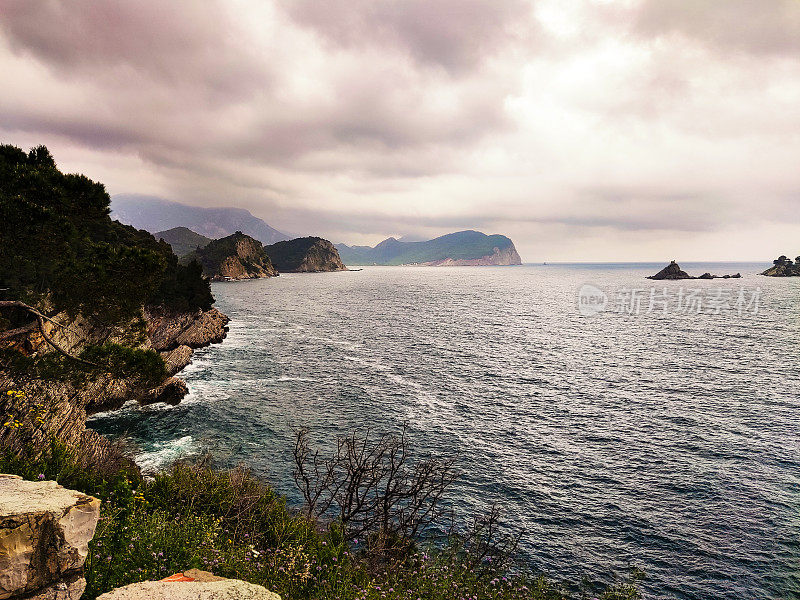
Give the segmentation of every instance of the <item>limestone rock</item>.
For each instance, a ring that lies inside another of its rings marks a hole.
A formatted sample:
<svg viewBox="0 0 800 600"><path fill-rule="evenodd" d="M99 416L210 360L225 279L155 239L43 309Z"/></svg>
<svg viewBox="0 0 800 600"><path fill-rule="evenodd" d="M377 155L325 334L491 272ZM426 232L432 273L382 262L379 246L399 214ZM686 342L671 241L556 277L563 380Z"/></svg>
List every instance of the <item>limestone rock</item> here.
<svg viewBox="0 0 800 600"><path fill-rule="evenodd" d="M192 348L198 348L221 342L227 332L228 317L215 308L204 312L174 314L155 308L149 307L145 312L148 328L148 336L153 348L161 352L173 350L183 345Z"/></svg>
<svg viewBox="0 0 800 600"><path fill-rule="evenodd" d="M206 247L200 248L181 258L181 262L187 263L194 260L201 264L205 275L215 281L250 279L277 276L278 272L274 267L260 242L238 230L236 233L220 239L211 241Z"/></svg>
<svg viewBox="0 0 800 600"><path fill-rule="evenodd" d="M77 600L85 587L81 569L88 554L88 545L94 534L99 516L100 500L65 488L52 481L32 482L10 475L0 475L0 600L24 596L44 599L57 597L63 600Z"/></svg>
<svg viewBox="0 0 800 600"><path fill-rule="evenodd" d="M193 352L192 348L187 345L179 345L178 347L172 350L161 353L161 356L165 363L168 373L174 374L180 371L191 363L191 359Z"/></svg>
<svg viewBox="0 0 800 600"><path fill-rule="evenodd" d="M138 471L134 463L120 453L116 446L95 432L85 428L87 414L116 409L132 400L143 403L162 402L178 403L188 391L185 385L173 377L190 362L193 349L222 341L227 332L228 317L213 308L207 311L175 312L148 305L145 309L146 337L140 348L157 350L166 361L169 377L162 382L142 384L133 378L119 378L109 373L81 382L64 379L33 379L16 377L12 372L0 368L0 414L23 422L28 421L32 410L38 410L48 416L43 426L31 429L0 428L0 446L23 455L30 448L42 449L49 447L50 440L54 437L69 447L79 447L87 460L116 465L119 470ZM73 319L64 312L53 318L69 327L57 328L47 325L56 343L77 355L85 345L109 342L124 343L125 331L107 327L79 316ZM54 352L44 342L32 335L15 341L15 347L27 354ZM4 394L8 389L26 392L24 397Z"/></svg>
<svg viewBox="0 0 800 600"><path fill-rule="evenodd" d="M149 581L131 584L111 591L99 596L97 600L281 600L279 595L261 586L238 580L220 578L204 571L193 570L159 581Z"/></svg>
<svg viewBox="0 0 800 600"><path fill-rule="evenodd" d="M141 404L146 405L156 403L165 403L173 406L179 404L183 398L188 394L188 385L182 380L175 377L171 377L159 386L151 390L139 400Z"/></svg>

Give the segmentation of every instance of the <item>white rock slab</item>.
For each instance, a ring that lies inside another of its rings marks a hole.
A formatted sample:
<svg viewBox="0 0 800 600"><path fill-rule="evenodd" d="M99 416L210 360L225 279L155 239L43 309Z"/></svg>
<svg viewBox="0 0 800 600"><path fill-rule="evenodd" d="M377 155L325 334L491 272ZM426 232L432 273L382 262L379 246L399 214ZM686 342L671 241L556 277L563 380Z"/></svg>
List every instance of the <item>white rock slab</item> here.
<svg viewBox="0 0 800 600"><path fill-rule="evenodd" d="M281 600L279 595L261 586L238 580L228 579L214 581L173 582L151 581L132 584L114 590L99 596L97 600Z"/></svg>
<svg viewBox="0 0 800 600"><path fill-rule="evenodd" d="M82 567L88 554L88 545L94 534L99 517L100 503L98 499L64 488L52 481L26 481L16 476L0 474L0 600L31 594L51 588L67 589L70 594L61 594L65 600L79 597L85 583L80 576Z"/></svg>

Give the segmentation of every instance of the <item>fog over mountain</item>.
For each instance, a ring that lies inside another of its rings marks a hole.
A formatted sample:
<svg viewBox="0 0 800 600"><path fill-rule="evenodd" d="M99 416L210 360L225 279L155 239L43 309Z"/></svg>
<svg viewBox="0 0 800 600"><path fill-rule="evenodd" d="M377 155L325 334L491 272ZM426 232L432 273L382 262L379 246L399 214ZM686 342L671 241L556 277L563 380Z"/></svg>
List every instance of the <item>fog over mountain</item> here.
<svg viewBox="0 0 800 600"><path fill-rule="evenodd" d="M373 245L390 236L432 237L465 229L499 232L511 237L526 260L769 259L795 245L800 221L800 3L796 0L419 0L355 0L344 3L327 0L156 1L80 0L71 3L0 0L0 140L24 147L47 144L63 168L105 182L112 194L141 194L208 207L231 206L244 209L279 230L313 234L352 245Z"/></svg>
<svg viewBox="0 0 800 600"><path fill-rule="evenodd" d="M112 217L125 224L156 233L177 227L184 227L209 238L218 239L240 231L266 244L289 239L291 237L275 229L262 220L252 215L249 211L239 208L224 207L216 208L202 208L164 200L159 198L134 195L114 195L111 203Z"/></svg>

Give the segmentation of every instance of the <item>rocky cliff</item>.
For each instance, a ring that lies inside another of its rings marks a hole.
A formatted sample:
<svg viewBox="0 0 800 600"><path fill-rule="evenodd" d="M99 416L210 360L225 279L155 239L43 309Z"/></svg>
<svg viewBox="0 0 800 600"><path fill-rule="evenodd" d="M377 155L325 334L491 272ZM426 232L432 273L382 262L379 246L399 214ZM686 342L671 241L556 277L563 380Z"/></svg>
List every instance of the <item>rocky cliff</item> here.
<svg viewBox="0 0 800 600"><path fill-rule="evenodd" d="M317 237L304 237L280 242L264 247L275 267L281 272L325 272L346 270L337 250L330 241Z"/></svg>
<svg viewBox="0 0 800 600"><path fill-rule="evenodd" d="M198 249L182 258L181 262L185 264L196 259L202 266L205 275L215 281L241 280L277 276L278 272L273 265L262 244L251 237L240 232L211 242L203 248Z"/></svg>
<svg viewBox="0 0 800 600"><path fill-rule="evenodd" d="M470 259L460 259L448 258L436 261L417 263L424 266L504 266L517 265L521 264L521 259L513 245L502 249L495 247L492 253L482 257Z"/></svg>
<svg viewBox="0 0 800 600"><path fill-rule="evenodd" d="M86 415L103 410L114 409L131 400L145 404L157 402L178 403L188 392L186 384L175 375L189 363L194 349L222 341L226 334L228 318L216 309L186 313L177 313L149 306L145 311L145 338L138 348L156 350L165 361L167 376L157 381L144 382L135 376L123 377L102 373L87 377L50 378L14 373L9 370L0 370L0 412L6 424L20 423L20 427L8 426L0 427L0 446L19 452L26 450L47 448L51 439L56 439L69 447L80 448L88 460L117 461L122 466L133 467L108 440L85 428ZM131 333L123 327L106 327L80 317L70 320L65 313L52 319L66 326L58 328L48 321L45 328L54 341L66 351L75 354L88 345L124 341ZM39 333L35 332L13 341L14 348L28 355L46 355L54 352Z"/></svg>

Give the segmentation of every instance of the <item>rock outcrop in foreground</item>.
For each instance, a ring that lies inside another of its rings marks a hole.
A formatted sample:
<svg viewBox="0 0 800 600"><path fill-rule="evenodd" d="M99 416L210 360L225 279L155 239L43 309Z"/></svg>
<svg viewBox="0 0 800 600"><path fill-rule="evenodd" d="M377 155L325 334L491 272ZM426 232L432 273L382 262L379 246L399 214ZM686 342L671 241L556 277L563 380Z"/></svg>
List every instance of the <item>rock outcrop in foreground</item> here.
<svg viewBox="0 0 800 600"><path fill-rule="evenodd" d="M222 281L251 279L277 276L278 272L273 265L262 244L258 241L239 231L227 237L212 241L203 248L198 249L181 258L181 263L187 263L195 259L202 265L204 274L214 281Z"/></svg>
<svg viewBox="0 0 800 600"><path fill-rule="evenodd" d="M239 580L227 579L215 576L209 572L193 569L172 576L160 581L146 581L125 586L99 596L97 600L281 600L279 595L261 586Z"/></svg>
<svg viewBox="0 0 800 600"><path fill-rule="evenodd" d="M23 480L17 476L0 474L0 599L24 598L28 600L79 600L86 586L82 570L88 554L88 545L94 534L99 517L100 503L98 499L63 488L53 481L34 482Z"/></svg>
<svg viewBox="0 0 800 600"><path fill-rule="evenodd" d="M761 273L761 275L775 277L785 277L800 276L800 256L797 257L794 262L783 254L777 259L773 261L773 266Z"/></svg>
<svg viewBox="0 0 800 600"><path fill-rule="evenodd" d="M279 272L325 272L346 270L337 250L330 241L317 237L303 237L277 243L264 247L272 262Z"/></svg>
<svg viewBox="0 0 800 600"><path fill-rule="evenodd" d="M680 266L673 260L663 269L656 274L646 278L653 280L675 280L698 279L712 279L721 278L725 279L734 278L740 278L742 274L738 273L731 275L724 275L722 276L705 273L698 277L691 276L680 268Z"/></svg>

